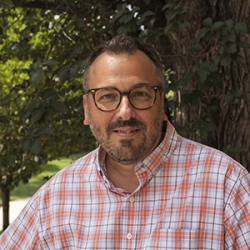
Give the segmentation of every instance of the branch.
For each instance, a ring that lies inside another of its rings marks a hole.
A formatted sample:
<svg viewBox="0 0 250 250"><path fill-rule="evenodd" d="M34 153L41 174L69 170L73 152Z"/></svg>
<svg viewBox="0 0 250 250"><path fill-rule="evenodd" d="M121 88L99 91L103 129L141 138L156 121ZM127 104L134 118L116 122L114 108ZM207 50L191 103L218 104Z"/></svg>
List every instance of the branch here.
<svg viewBox="0 0 250 250"><path fill-rule="evenodd" d="M15 7L28 8L34 8L48 10L55 10L66 11L67 9L67 5L61 3L63 2L56 0L39 0L41 1L33 0L28 1L26 0L13 0L13 4Z"/></svg>

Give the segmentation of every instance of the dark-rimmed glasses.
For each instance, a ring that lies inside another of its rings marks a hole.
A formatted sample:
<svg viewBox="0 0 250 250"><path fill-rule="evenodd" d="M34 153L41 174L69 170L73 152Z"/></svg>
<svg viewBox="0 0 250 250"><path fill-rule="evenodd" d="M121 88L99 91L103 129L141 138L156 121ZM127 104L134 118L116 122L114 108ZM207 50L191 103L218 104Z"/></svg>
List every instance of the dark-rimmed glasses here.
<svg viewBox="0 0 250 250"><path fill-rule="evenodd" d="M156 99L156 95L157 91L161 91L163 89L159 86L152 86L144 85L142 86L136 86L130 89L129 91L121 92L117 89L113 87L94 88L92 89L87 90L86 93L87 94L91 93L93 97L94 101L95 104L98 109L102 111L112 111L118 108L121 102L123 96L127 96L130 103L132 107L136 108L134 109L145 110L151 108L154 104Z"/></svg>

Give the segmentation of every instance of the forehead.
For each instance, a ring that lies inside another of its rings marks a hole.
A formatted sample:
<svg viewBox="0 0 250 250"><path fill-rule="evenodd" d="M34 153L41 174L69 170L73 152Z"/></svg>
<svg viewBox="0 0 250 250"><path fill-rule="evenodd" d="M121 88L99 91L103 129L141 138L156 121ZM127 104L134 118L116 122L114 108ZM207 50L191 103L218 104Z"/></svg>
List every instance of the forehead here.
<svg viewBox="0 0 250 250"><path fill-rule="evenodd" d="M146 83L150 85L157 85L157 70L155 65L151 59L145 54L138 50L132 54L128 54L124 53L115 55L105 52L98 56L91 66L90 66L88 78L89 88L94 88L110 86L117 87L121 87L132 86L141 82Z"/></svg>

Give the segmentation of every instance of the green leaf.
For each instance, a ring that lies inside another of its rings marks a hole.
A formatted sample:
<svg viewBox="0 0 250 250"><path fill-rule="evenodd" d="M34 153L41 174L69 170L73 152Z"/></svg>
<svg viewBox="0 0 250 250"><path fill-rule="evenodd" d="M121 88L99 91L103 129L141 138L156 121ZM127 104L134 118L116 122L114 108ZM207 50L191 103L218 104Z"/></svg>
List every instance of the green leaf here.
<svg viewBox="0 0 250 250"><path fill-rule="evenodd" d="M30 77L29 81L33 87L36 87L36 84L40 81L42 77L44 72L42 68L37 68L39 69L35 71Z"/></svg>
<svg viewBox="0 0 250 250"><path fill-rule="evenodd" d="M222 57L221 61L221 65L224 66L228 66L231 62L231 56L227 54L226 55Z"/></svg>
<svg viewBox="0 0 250 250"><path fill-rule="evenodd" d="M38 108L33 110L33 112L31 116L30 122L33 124L39 121L42 117L45 111L44 107L42 106Z"/></svg>
<svg viewBox="0 0 250 250"><path fill-rule="evenodd" d="M12 0L0 0L0 6L9 8L14 6Z"/></svg>
<svg viewBox="0 0 250 250"><path fill-rule="evenodd" d="M119 19L120 24L121 23L126 24L133 18L133 13L128 13L124 15Z"/></svg>
<svg viewBox="0 0 250 250"><path fill-rule="evenodd" d="M200 29L198 36L199 38L200 39L206 35L208 31L209 33L210 29L211 28L206 27L202 27L204 28Z"/></svg>
<svg viewBox="0 0 250 250"><path fill-rule="evenodd" d="M240 22L236 24L235 25L234 29L236 33L242 33L246 31L247 30L247 26L246 23L242 22Z"/></svg>
<svg viewBox="0 0 250 250"><path fill-rule="evenodd" d="M180 87L180 86L185 85L185 81L182 79L178 79L180 80L175 81L170 84L170 89L174 91L174 92L178 90Z"/></svg>
<svg viewBox="0 0 250 250"><path fill-rule="evenodd" d="M235 97L234 94L230 93L225 96L225 100L226 104L228 104L232 101L233 101Z"/></svg>
<svg viewBox="0 0 250 250"><path fill-rule="evenodd" d="M164 6L162 9L162 11L163 11L168 8L172 7L174 5L172 3L168 3L165 5Z"/></svg>
<svg viewBox="0 0 250 250"><path fill-rule="evenodd" d="M197 106L199 102L200 98L201 96L202 98L202 94L201 91L197 90L193 90L189 95L189 103L194 106Z"/></svg>
<svg viewBox="0 0 250 250"><path fill-rule="evenodd" d="M8 155L4 157L4 160L6 164L10 166L14 166L15 164L15 160L16 160L15 156L11 155Z"/></svg>
<svg viewBox="0 0 250 250"><path fill-rule="evenodd" d="M212 42L216 39L216 34L213 32L209 31L206 35L206 39L207 41Z"/></svg>
<svg viewBox="0 0 250 250"><path fill-rule="evenodd" d="M202 24L204 27L208 27L211 28L212 26L212 19L210 18L206 18L202 23Z"/></svg>
<svg viewBox="0 0 250 250"><path fill-rule="evenodd" d="M137 22L137 26L138 24L139 26L143 24L144 21L147 16L151 16L154 15L154 12L150 11L146 11L142 16Z"/></svg>
<svg viewBox="0 0 250 250"><path fill-rule="evenodd" d="M124 26L120 26L117 31L117 32L120 36L122 34L126 34L128 30L128 27Z"/></svg>
<svg viewBox="0 0 250 250"><path fill-rule="evenodd" d="M49 127L45 127L43 128L42 128L35 134L39 136L45 135L49 135L53 134L53 130Z"/></svg>
<svg viewBox="0 0 250 250"><path fill-rule="evenodd" d="M9 124L9 119L6 117L8 116L0 115L0 123L7 124Z"/></svg>
<svg viewBox="0 0 250 250"><path fill-rule="evenodd" d="M237 48L236 43L230 42L232 43L228 43L225 47L225 51L230 54L232 54L236 52L237 52Z"/></svg>
<svg viewBox="0 0 250 250"><path fill-rule="evenodd" d="M211 73L207 70L203 69L199 71L198 74L199 78L201 82L205 82L207 79L207 78L210 74Z"/></svg>
<svg viewBox="0 0 250 250"><path fill-rule="evenodd" d="M76 62L75 64L73 64L70 68L70 76L73 77L77 75L78 71L78 66Z"/></svg>
<svg viewBox="0 0 250 250"><path fill-rule="evenodd" d="M25 152L29 151L31 144L31 139L29 138L25 138L22 142L22 150Z"/></svg>
<svg viewBox="0 0 250 250"><path fill-rule="evenodd" d="M231 33L228 34L228 36L226 36L226 41L233 42L237 41L236 40L236 35L234 31L233 30L229 32Z"/></svg>
<svg viewBox="0 0 250 250"><path fill-rule="evenodd" d="M234 100L236 98L241 98L246 100L247 98L247 93L244 91L240 89L239 89L232 91L233 92L227 94L225 97L225 101L227 104Z"/></svg>
<svg viewBox="0 0 250 250"><path fill-rule="evenodd" d="M230 149L231 153L235 154L239 154L243 152L243 148L239 147L235 147Z"/></svg>
<svg viewBox="0 0 250 250"><path fill-rule="evenodd" d="M247 99L247 93L244 91L240 89L236 90L232 93L236 96L235 97L246 99Z"/></svg>
<svg viewBox="0 0 250 250"><path fill-rule="evenodd" d="M233 147L230 145L228 145L224 147L223 150L226 154L231 155L238 154L244 151L243 150L241 147Z"/></svg>
<svg viewBox="0 0 250 250"><path fill-rule="evenodd" d="M227 27L230 31L231 28L232 30L234 26L234 21L231 19L227 20L226 19L225 23Z"/></svg>
<svg viewBox="0 0 250 250"><path fill-rule="evenodd" d="M233 54L231 58L232 58L232 60L236 61L238 63L242 63L243 59L243 57L241 55L237 54Z"/></svg>
<svg viewBox="0 0 250 250"><path fill-rule="evenodd" d="M41 145L42 139L43 138L39 137L35 139L32 144L30 149L31 153L33 153L35 155L39 155L39 154L41 150Z"/></svg>
<svg viewBox="0 0 250 250"><path fill-rule="evenodd" d="M240 41L238 42L238 46L243 48L245 49L249 48L248 47L247 43Z"/></svg>
<svg viewBox="0 0 250 250"><path fill-rule="evenodd" d="M60 63L56 60L54 59L48 59L50 60L46 60L44 64L50 66L56 65Z"/></svg>
<svg viewBox="0 0 250 250"><path fill-rule="evenodd" d="M117 8L117 12L112 16L112 20L111 20L113 24L117 19L119 19L126 11L127 13L126 5L127 4L118 4Z"/></svg>
<svg viewBox="0 0 250 250"><path fill-rule="evenodd" d="M167 20L173 20L176 16L178 13L178 11L172 9L168 9L170 10L165 11L165 16Z"/></svg>
<svg viewBox="0 0 250 250"><path fill-rule="evenodd" d="M50 105L50 106L55 112L62 113L67 111L68 110L65 104L60 102L52 102Z"/></svg>
<svg viewBox="0 0 250 250"><path fill-rule="evenodd" d="M181 33L186 27L185 23L181 23L183 22L177 24L178 31L179 30Z"/></svg>
<svg viewBox="0 0 250 250"><path fill-rule="evenodd" d="M66 74L67 76L67 74L70 69L70 65L66 65L64 66L59 70L57 74L60 80L63 81L63 80L65 76Z"/></svg>
<svg viewBox="0 0 250 250"><path fill-rule="evenodd" d="M173 26L174 24L175 23L171 23L167 25L164 29L164 34L167 35Z"/></svg>
<svg viewBox="0 0 250 250"><path fill-rule="evenodd" d="M213 24L213 29L218 29L222 27L224 23L220 21L218 21Z"/></svg>
<svg viewBox="0 0 250 250"><path fill-rule="evenodd" d="M86 25L86 21L85 20L81 18L77 18L76 23L75 24L77 28L82 28Z"/></svg>
<svg viewBox="0 0 250 250"><path fill-rule="evenodd" d="M45 99L47 99L51 97L52 96L56 96L57 94L57 93L54 89L50 88L46 89L45 89L42 94L42 98Z"/></svg>

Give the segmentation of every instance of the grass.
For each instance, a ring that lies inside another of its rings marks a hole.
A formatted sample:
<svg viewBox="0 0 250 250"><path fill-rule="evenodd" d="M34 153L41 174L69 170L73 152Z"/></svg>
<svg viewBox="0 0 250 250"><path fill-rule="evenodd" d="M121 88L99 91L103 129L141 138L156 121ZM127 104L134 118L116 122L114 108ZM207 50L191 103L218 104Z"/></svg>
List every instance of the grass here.
<svg viewBox="0 0 250 250"><path fill-rule="evenodd" d="M11 196L10 199L12 200L16 200L20 199L27 198L33 195L46 181L44 178L47 176L51 176L58 172L60 170L65 167L71 162L74 160L71 158L62 158L58 160L54 160L49 162L43 166L42 167L43 171L38 175L32 177L27 184L20 183L18 187L14 188L11 192Z"/></svg>

